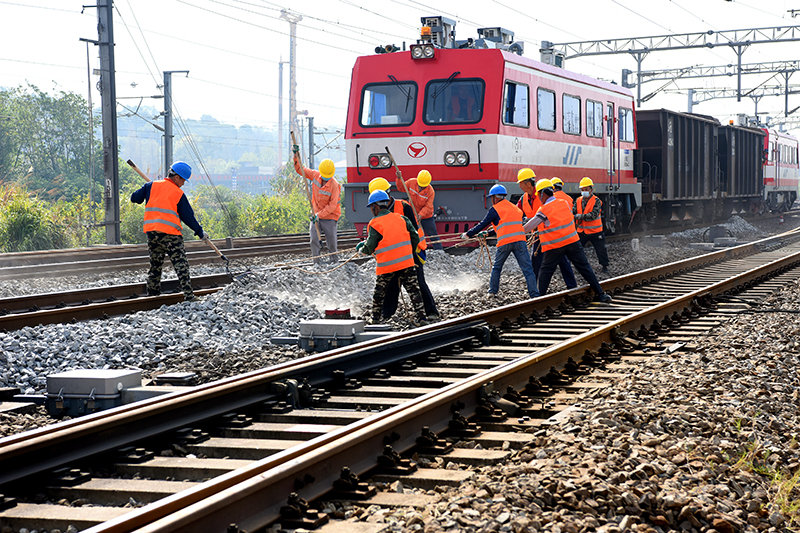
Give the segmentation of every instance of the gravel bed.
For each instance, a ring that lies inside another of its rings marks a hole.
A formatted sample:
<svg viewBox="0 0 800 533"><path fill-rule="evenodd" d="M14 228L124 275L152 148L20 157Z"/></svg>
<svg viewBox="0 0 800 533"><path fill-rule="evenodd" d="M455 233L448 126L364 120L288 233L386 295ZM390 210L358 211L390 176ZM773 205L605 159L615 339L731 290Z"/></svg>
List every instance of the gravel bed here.
<svg viewBox="0 0 800 533"><path fill-rule="evenodd" d="M316 267L317 272L310 273L295 269L266 271L267 266L285 257L267 260L235 261L234 271L252 267L254 274L194 303L185 302L152 310L101 320L30 327L0 335L0 386L16 386L28 394L44 392L48 374L76 368L140 368L147 379L164 372L191 371L198 373L202 382L261 368L306 355L296 347L272 346L269 337L295 333L300 320L321 317L325 309L348 308L354 316L363 315L370 307L375 278L373 261L359 265L350 263L329 273L324 272L331 266ZM495 299L487 295L490 265L486 262L481 265L475 252L460 257L432 250L425 270L442 318L449 318L528 298L524 281L513 258L507 262L501 281L501 292ZM620 275L695 255L702 252L676 244L680 239L668 238L668 244L660 248L642 246L634 253L629 242L609 243L610 273L599 278ZM142 281L146 273L141 271L97 275L91 279L78 277L22 280L0 284L0 291L12 290L16 293L71 289L92 285ZM400 328L408 327L408 303L404 294L393 323ZM221 271L218 266L192 267L193 274ZM563 281L556 273L550 291L563 289ZM14 433L13 424L2 424L0 435ZM586 253L598 273L594 251L589 248ZM746 239L759 231L748 224Z"/></svg>
<svg viewBox="0 0 800 533"><path fill-rule="evenodd" d="M696 350L656 355L628 370L610 387L596 390L559 420L535 432L535 441L500 465L474 468L471 480L456 488L441 487L431 492L405 488L399 482L390 486L395 492L431 494L436 502L423 510L327 507L339 516L392 525L391 531L457 531L552 532L693 531L716 532L797 531L800 524L800 415L800 383L797 372L800 361L797 316L800 311L800 282L795 282L697 340ZM424 465L431 468L461 469L465 468L439 460Z"/></svg>

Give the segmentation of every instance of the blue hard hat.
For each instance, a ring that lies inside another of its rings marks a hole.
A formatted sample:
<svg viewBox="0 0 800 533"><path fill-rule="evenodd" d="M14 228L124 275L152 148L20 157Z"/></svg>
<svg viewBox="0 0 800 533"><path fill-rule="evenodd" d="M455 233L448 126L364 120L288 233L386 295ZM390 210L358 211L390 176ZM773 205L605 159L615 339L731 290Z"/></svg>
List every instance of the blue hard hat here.
<svg viewBox="0 0 800 533"><path fill-rule="evenodd" d="M181 161L177 161L172 164L170 168L171 172L177 175L185 180L189 180L192 172L190 165L186 163Z"/></svg>
<svg viewBox="0 0 800 533"><path fill-rule="evenodd" d="M508 194L507 190L504 186L500 184L495 184L490 190L488 196L502 195L506 195Z"/></svg>
<svg viewBox="0 0 800 533"><path fill-rule="evenodd" d="M371 206L373 204L384 201L388 202L390 199L386 191L382 190L376 190L369 195L368 202L367 206Z"/></svg>

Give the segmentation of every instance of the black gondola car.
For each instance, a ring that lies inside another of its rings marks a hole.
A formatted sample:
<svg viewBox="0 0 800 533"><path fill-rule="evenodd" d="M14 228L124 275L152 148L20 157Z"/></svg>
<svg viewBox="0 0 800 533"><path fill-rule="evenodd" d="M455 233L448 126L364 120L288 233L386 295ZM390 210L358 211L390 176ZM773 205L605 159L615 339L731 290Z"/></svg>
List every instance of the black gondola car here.
<svg viewBox="0 0 800 533"><path fill-rule="evenodd" d="M763 195L763 163L761 153L761 148L764 143L764 133L761 129L729 125L718 127L718 144L719 178L720 190L727 205L736 212L751 212L759 209Z"/></svg>

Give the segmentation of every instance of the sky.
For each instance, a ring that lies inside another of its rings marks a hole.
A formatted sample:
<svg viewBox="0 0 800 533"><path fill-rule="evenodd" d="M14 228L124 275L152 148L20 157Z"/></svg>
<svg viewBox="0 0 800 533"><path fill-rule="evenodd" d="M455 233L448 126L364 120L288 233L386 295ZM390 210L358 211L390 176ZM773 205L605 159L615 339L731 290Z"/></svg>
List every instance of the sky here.
<svg viewBox="0 0 800 533"><path fill-rule="evenodd" d="M297 27L297 107L314 117L317 127L344 127L351 69L357 56L373 54L376 45L413 43L418 36L421 16L439 14L455 19L457 38L477 37L477 27L501 26L515 32L515 40L525 42L525 56L539 60L540 41L565 42L792 25L800 25L800 16L793 17L789 10L800 10L800 0L470 0L444 0L431 3L414 0L275 0L115 0L114 28L118 102L133 109L140 105L162 108L164 101L147 97L159 94L164 70L190 70L189 75L173 74L173 98L178 114L185 119L199 119L205 114L224 122L274 128L278 119L278 63L289 59L289 24L279 18L282 8L304 16ZM92 2L69 0L0 0L0 86L8 88L31 82L46 91L67 90L87 96L87 45L78 38L97 39L97 14ZM653 52L644 59L643 70L736 63L736 56L731 49ZM564 68L619 83L622 68L636 70L635 60L628 54L571 59ZM743 63L800 59L800 42L751 46L743 55ZM695 112L716 116L724 122L738 113L754 114L753 100L710 100L695 106ZM660 92L641 107L687 110L687 94ZM669 84L666 89L735 86L736 77L684 80ZM783 96L763 98L758 105L758 112L783 113ZM781 83L767 75L745 76L744 87ZM288 116L288 64L284 69L284 121ZM91 68L99 67L97 47L88 45L88 61ZM663 81L642 85L645 95L665 85ZM92 76L92 98L98 106L97 77ZM800 106L800 94L789 99L789 109ZM800 87L800 72L789 80ZM797 122L792 133L800 135Z"/></svg>

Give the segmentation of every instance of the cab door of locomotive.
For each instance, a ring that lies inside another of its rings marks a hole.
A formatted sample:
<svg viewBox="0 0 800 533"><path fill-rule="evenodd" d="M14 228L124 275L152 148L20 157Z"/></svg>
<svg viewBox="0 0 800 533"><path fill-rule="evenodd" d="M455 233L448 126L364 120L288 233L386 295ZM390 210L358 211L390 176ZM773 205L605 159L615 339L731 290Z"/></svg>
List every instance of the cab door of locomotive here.
<svg viewBox="0 0 800 533"><path fill-rule="evenodd" d="M606 107L606 143L608 152L606 171L609 185L613 185L614 177L616 173L615 156L615 150L617 143L617 129L615 125L617 121L615 109L615 104L612 102L607 102Z"/></svg>

